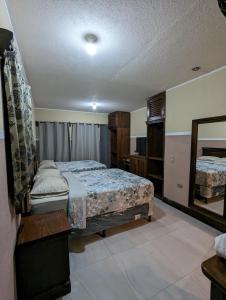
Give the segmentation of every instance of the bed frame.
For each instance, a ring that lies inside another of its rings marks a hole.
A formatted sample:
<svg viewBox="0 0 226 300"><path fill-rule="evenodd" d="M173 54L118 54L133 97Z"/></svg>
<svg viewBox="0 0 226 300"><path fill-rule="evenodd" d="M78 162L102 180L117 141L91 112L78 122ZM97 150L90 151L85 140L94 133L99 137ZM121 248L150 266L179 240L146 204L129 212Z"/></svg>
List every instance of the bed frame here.
<svg viewBox="0 0 226 300"><path fill-rule="evenodd" d="M149 207L149 203L144 203L146 204L136 206L128 209L122 212L114 212L96 216L89 218L86 219L86 228L84 229L72 229L71 235L76 236L83 236L90 235L96 233L104 237L106 236L106 230L111 228L125 224L141 218L145 219L149 222L151 222L151 216L148 216Z"/></svg>

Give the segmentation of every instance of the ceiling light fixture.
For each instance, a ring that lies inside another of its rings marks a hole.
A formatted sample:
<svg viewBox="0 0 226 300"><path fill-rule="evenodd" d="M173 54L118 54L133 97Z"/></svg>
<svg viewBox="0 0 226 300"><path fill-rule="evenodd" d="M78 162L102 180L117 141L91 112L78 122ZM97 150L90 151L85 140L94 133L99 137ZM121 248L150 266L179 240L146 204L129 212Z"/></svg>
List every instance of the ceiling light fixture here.
<svg viewBox="0 0 226 300"><path fill-rule="evenodd" d="M94 102L92 104L92 109L95 110L96 110L97 106L97 104L98 103Z"/></svg>
<svg viewBox="0 0 226 300"><path fill-rule="evenodd" d="M192 70L192 71L196 72L200 70L202 68L199 66L195 66L197 67L193 67Z"/></svg>
<svg viewBox="0 0 226 300"><path fill-rule="evenodd" d="M84 38L86 42L85 48L88 55L92 56L96 54L97 50L97 45L96 45L98 41L98 37L94 34L89 33L85 35Z"/></svg>

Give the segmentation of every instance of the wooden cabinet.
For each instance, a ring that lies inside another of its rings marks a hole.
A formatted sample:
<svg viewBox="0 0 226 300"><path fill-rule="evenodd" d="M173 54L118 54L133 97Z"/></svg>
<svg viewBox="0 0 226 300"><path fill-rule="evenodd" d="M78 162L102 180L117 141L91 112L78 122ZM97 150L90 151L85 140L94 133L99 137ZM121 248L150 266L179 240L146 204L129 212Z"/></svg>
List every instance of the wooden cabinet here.
<svg viewBox="0 0 226 300"><path fill-rule="evenodd" d="M203 262L201 266L203 274L208 278L211 282L210 300L225 300L226 298L226 263L225 259L216 255L212 257Z"/></svg>
<svg viewBox="0 0 226 300"><path fill-rule="evenodd" d="M145 156L136 155L132 155L131 157L130 155L130 172L142 177L146 177L147 173L147 161Z"/></svg>
<svg viewBox="0 0 226 300"><path fill-rule="evenodd" d="M110 130L111 138L111 166L114 167L119 167L122 159L129 156L130 154L130 113L128 112L114 112L110 114L109 115L109 123L108 125Z"/></svg>
<svg viewBox="0 0 226 300"><path fill-rule="evenodd" d="M117 112L113 112L108 115L108 125L109 129L126 128L130 128L130 114L129 112L115 111Z"/></svg>
<svg viewBox="0 0 226 300"><path fill-rule="evenodd" d="M148 99L147 103L148 115L147 120L150 124L150 122L155 122L164 121L165 119L165 92L163 92L161 93L156 95L149 98Z"/></svg>
<svg viewBox="0 0 226 300"><path fill-rule="evenodd" d="M165 92L161 93L148 99L147 106L148 110L147 127L147 177L153 182L155 189L155 195L160 198L164 197L163 196L164 184L164 158L165 136Z"/></svg>
<svg viewBox="0 0 226 300"><path fill-rule="evenodd" d="M22 218L18 236L15 255L16 259L17 291L17 296L18 300L37 299L35 300L55 299L63 296L71 291L70 276L68 242L68 235L71 229L64 210L54 212L45 214L34 215Z"/></svg>

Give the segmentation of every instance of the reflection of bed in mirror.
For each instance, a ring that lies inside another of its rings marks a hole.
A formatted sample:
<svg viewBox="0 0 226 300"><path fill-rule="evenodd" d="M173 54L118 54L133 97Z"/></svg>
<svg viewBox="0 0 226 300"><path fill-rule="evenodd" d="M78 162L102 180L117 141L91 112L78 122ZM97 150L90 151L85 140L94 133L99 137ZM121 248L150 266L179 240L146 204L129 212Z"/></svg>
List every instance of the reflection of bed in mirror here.
<svg viewBox="0 0 226 300"><path fill-rule="evenodd" d="M203 147L202 150L202 156L197 158L196 167L196 183L195 192L197 201L196 204L200 205L209 203L208 208L214 211L222 212L225 192L226 174L226 148L213 148Z"/></svg>

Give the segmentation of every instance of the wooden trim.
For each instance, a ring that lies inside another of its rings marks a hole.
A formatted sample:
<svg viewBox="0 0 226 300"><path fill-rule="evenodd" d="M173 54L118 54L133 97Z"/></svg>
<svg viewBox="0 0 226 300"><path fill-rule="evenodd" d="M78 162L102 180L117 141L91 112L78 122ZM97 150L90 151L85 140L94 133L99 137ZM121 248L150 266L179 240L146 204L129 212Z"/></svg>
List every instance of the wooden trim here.
<svg viewBox="0 0 226 300"><path fill-rule="evenodd" d="M226 157L226 148L222 148L210 147L202 147L202 155L205 156L214 156L224 158Z"/></svg>
<svg viewBox="0 0 226 300"><path fill-rule="evenodd" d="M211 226L223 232L226 232L226 221L222 216L216 215L207 210L197 206L187 207L179 203L165 197L162 200L162 201L175 208L206 224Z"/></svg>
<svg viewBox="0 0 226 300"><path fill-rule="evenodd" d="M200 215L201 213L205 219L208 217L214 219L215 219L216 222L224 220L225 223L226 221L224 218L226 218L226 210L225 206L226 200L226 196L225 194L224 208L223 217L213 212L211 212L204 208L202 208L194 204L194 192L196 172L197 147L198 139L198 125L201 124L219 122L225 122L226 120L226 115L222 115L224 116L211 117L207 118L196 119L192 121L192 127L191 146L190 167L190 175L189 196L189 207L194 210L199 211Z"/></svg>

